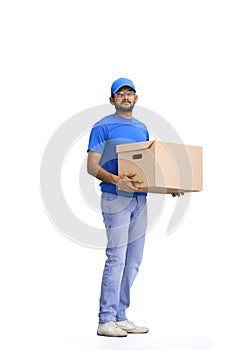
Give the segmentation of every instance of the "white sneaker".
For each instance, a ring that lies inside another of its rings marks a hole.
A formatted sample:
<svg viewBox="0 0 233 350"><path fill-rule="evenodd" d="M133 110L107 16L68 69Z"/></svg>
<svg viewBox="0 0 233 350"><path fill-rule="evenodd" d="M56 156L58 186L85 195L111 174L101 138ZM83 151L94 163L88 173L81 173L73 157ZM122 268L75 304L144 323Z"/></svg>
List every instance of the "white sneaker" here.
<svg viewBox="0 0 233 350"><path fill-rule="evenodd" d="M101 324L98 325L97 334L97 335L101 336L118 337L125 337L127 336L127 332L123 330L119 327L117 326L116 322L110 321L112 322L109 322Z"/></svg>
<svg viewBox="0 0 233 350"><path fill-rule="evenodd" d="M146 327L141 327L137 326L132 322L128 320L126 320L122 321L116 322L117 326L128 333L141 334L150 332L148 331L150 330Z"/></svg>

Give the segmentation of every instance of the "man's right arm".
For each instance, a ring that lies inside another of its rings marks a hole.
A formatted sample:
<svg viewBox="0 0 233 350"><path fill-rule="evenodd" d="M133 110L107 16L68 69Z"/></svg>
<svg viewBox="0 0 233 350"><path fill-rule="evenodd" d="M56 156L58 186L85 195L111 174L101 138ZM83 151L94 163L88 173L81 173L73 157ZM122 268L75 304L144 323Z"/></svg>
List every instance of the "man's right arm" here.
<svg viewBox="0 0 233 350"><path fill-rule="evenodd" d="M120 176L116 175L113 174L107 171L100 166L101 154L97 152L90 151L88 152L87 169L88 173L92 175L98 179L104 182L113 184L119 186L123 191L130 192L137 192L140 190L134 185L137 183L141 183L141 181L134 181L133 178L136 174L134 173L127 173Z"/></svg>
<svg viewBox="0 0 233 350"><path fill-rule="evenodd" d="M90 151L88 152L87 169L88 173L92 175L100 180L104 182L111 183L116 185L116 184L118 180L118 176L115 175L107 171L100 166L101 154L97 152Z"/></svg>

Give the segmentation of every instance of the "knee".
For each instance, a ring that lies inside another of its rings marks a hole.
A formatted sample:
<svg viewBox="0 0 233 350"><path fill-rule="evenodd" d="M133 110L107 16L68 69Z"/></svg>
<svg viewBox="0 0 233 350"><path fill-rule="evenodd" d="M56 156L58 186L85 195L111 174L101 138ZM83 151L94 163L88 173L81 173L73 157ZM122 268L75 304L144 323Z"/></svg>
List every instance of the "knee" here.
<svg viewBox="0 0 233 350"><path fill-rule="evenodd" d="M116 248L114 249L109 249L107 253L107 257L108 257L107 261L109 264L121 266L123 268L125 265L125 261L126 257L125 250L124 250L121 248Z"/></svg>

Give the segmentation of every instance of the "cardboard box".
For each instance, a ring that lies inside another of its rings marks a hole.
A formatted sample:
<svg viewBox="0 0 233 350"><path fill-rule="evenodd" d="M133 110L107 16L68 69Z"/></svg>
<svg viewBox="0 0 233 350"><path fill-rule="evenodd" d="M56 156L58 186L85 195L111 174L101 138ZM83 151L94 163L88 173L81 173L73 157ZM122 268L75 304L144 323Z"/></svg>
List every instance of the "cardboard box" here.
<svg viewBox="0 0 233 350"><path fill-rule="evenodd" d="M143 182L140 186L140 192L171 193L202 191L202 147L157 141L149 141L117 145L118 161L118 174L120 175L130 172L136 173L135 180L141 179Z"/></svg>

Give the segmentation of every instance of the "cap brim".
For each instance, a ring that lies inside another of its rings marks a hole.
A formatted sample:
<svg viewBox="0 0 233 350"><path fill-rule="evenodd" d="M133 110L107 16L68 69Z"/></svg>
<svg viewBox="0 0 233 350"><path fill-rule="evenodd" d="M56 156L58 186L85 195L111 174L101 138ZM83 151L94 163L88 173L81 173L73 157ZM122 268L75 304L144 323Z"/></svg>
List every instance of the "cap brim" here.
<svg viewBox="0 0 233 350"><path fill-rule="evenodd" d="M131 88L136 94L136 91L134 87L129 85L123 84L119 86L118 85L117 89L116 89L111 93L114 94L118 92L116 91L118 91L123 87L127 87Z"/></svg>

